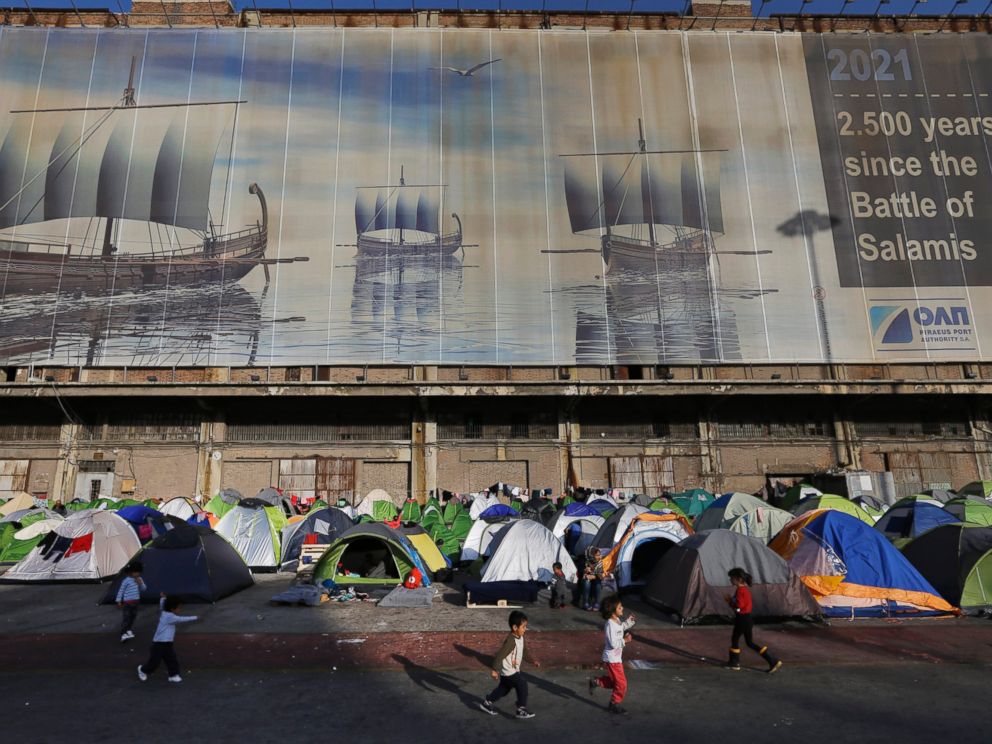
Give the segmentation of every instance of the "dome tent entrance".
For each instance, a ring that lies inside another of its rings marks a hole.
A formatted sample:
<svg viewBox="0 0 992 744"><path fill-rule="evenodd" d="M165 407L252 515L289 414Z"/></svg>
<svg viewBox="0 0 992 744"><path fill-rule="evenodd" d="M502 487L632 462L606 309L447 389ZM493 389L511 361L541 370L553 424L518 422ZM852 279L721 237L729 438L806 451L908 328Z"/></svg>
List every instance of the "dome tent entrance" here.
<svg viewBox="0 0 992 744"><path fill-rule="evenodd" d="M304 544L328 544L353 526L354 522L345 512L333 506L309 512L303 519L284 528L281 537L282 550L281 563L285 565L299 559Z"/></svg>
<svg viewBox="0 0 992 744"><path fill-rule="evenodd" d="M575 582L577 578L577 569L563 544L544 526L533 520L523 519L511 523L498 533L490 547L491 555L485 565L480 582L549 582L553 579L552 566L555 562L561 562L567 582Z"/></svg>
<svg viewBox="0 0 992 744"><path fill-rule="evenodd" d="M622 590L642 586L660 559L670 548L694 532L685 519L673 513L661 513L649 512L637 516L631 521L627 529L611 550L603 559L604 570L615 574L618 588Z"/></svg>
<svg viewBox="0 0 992 744"><path fill-rule="evenodd" d="M251 572L237 551L225 539L208 528L173 522L164 533L153 540L133 559L141 562L143 569L142 577L147 587L141 598L145 603L157 603L161 593L179 597L185 602L214 602L255 584ZM115 604L117 591L124 576L120 575L111 584L102 600L104 604Z"/></svg>
<svg viewBox="0 0 992 744"><path fill-rule="evenodd" d="M579 513L570 514L567 512L575 506L583 506L580 504L570 505L565 510L558 512L547 526L555 537L562 541L571 555L576 556L583 555L588 548L593 545L595 538L605 521L598 513L590 509L591 514Z"/></svg>
<svg viewBox="0 0 992 744"><path fill-rule="evenodd" d="M412 544L403 534L382 523L367 522L355 525L332 542L313 570L315 584L328 579L343 585L398 585L415 567L422 572L424 586L429 584L430 572Z"/></svg>
<svg viewBox="0 0 992 744"><path fill-rule="evenodd" d="M760 540L726 530L711 530L691 535L666 553L654 569L643 591L643 598L650 604L677 613L684 622L695 622L708 617L717 617L733 621L734 613L725 598L734 591L727 572L736 567L744 567L753 578L752 593L755 617L814 617L822 614L817 604L798 576L791 571L785 560L771 550Z"/></svg>
<svg viewBox="0 0 992 744"><path fill-rule="evenodd" d="M948 512L938 503L926 500L922 497L911 497L899 501L892 505L875 524L875 528L893 542L905 541L917 537L939 525L953 523L958 521L954 515Z"/></svg>
<svg viewBox="0 0 992 744"><path fill-rule="evenodd" d="M949 524L936 527L908 543L903 549L903 554L925 579L931 583L945 600L968 613L992 610L992 528L958 524Z"/></svg>
<svg viewBox="0 0 992 744"><path fill-rule="evenodd" d="M93 510L75 512L50 531L29 554L1 577L3 581L48 582L99 581L118 572L140 548L140 543L132 527L114 512Z"/></svg>

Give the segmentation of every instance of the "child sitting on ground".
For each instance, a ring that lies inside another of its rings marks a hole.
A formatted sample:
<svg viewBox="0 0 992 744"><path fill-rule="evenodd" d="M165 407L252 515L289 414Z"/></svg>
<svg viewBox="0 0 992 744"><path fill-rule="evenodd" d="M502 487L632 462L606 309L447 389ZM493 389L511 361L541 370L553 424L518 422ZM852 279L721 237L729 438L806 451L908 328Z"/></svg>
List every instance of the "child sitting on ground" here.
<svg viewBox="0 0 992 744"><path fill-rule="evenodd" d="M498 715L494 703L515 689L517 707L516 718L521 719L533 718L535 714L529 711L526 706L528 693L527 684L520 670L522 661L526 660L536 667L541 666L526 650L524 639L528 624L527 616L519 610L513 610L508 617L510 631L499 651L494 658L491 670L491 676L498 681L498 685L479 705L480 709L493 716Z"/></svg>

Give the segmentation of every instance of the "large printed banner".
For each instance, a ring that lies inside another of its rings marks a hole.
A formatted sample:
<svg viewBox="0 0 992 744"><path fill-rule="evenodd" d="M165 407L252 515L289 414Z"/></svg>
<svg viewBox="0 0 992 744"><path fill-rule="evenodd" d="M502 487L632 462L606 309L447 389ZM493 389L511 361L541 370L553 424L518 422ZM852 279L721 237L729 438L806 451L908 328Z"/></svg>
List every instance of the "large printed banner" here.
<svg viewBox="0 0 992 744"><path fill-rule="evenodd" d="M2 28L0 34L0 363L113 365L466 364L633 364L983 359L982 342L990 347L992 149L992 44L986 36L931 37L689 33L340 29L297 30L100 31Z"/></svg>

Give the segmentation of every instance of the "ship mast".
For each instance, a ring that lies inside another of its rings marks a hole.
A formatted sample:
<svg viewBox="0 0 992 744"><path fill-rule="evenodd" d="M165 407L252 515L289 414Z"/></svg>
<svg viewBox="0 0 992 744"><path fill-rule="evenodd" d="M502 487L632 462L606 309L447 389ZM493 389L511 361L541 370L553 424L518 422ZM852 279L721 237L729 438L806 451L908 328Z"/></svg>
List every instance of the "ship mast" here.
<svg viewBox="0 0 992 744"><path fill-rule="evenodd" d="M653 203L650 203L651 213L648 217L648 226L650 243L653 246L657 245L655 230L653 211ZM647 155L646 143L644 135L642 119L638 118L639 137L638 144L640 154ZM651 201L649 192L649 202Z"/></svg>
<svg viewBox="0 0 992 744"><path fill-rule="evenodd" d="M403 188L405 186L404 167L401 163L401 171L399 183L400 188ZM403 230L402 225L399 229L399 244L402 245L404 237L403 236Z"/></svg>
<svg viewBox="0 0 992 744"><path fill-rule="evenodd" d="M134 108L136 104L134 81L137 57L132 55L129 78L127 86L124 90L122 95L120 108ZM116 250L112 243L112 232L115 218L107 217L102 251L101 255L105 258L111 257Z"/></svg>

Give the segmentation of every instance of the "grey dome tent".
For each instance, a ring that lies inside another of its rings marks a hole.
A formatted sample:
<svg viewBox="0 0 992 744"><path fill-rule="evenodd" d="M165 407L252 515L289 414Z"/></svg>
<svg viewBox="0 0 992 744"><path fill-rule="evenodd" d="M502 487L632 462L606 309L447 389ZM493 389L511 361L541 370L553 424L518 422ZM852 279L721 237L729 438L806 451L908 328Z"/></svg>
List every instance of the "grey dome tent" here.
<svg viewBox="0 0 992 744"><path fill-rule="evenodd" d="M142 602L157 603L161 593L180 596L184 602L214 602L255 584L252 575L239 553L222 537L209 528L174 522L169 530L152 541L132 559L142 563L143 570L142 577L148 589L142 595ZM119 586L126 571L126 566L111 584L101 603L114 604Z"/></svg>
<svg viewBox="0 0 992 744"><path fill-rule="evenodd" d="M309 513L304 520L286 526L282 532L282 552L281 561L283 565L299 560L302 547L305 543L324 545L329 544L342 533L354 526L354 521L343 511L334 507L327 507Z"/></svg>
<svg viewBox="0 0 992 744"><path fill-rule="evenodd" d="M724 529L714 529L693 534L668 550L652 571L641 596L650 604L675 613L686 623L697 622L705 618L733 619L734 613L725 598L733 591L727 574L732 568L741 567L753 576L752 593L755 617L820 616L821 612L818 605L797 575L791 571L786 561L766 546L762 540Z"/></svg>

